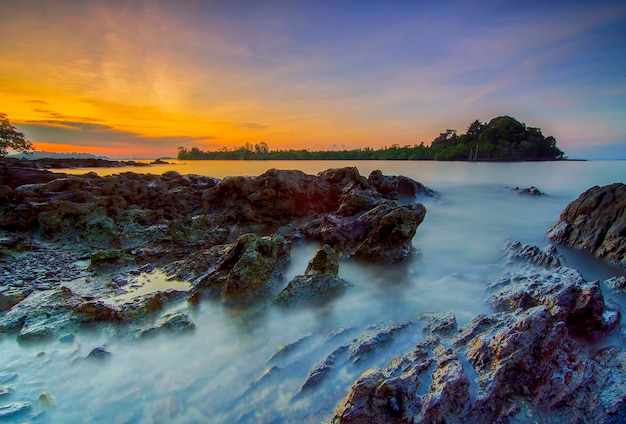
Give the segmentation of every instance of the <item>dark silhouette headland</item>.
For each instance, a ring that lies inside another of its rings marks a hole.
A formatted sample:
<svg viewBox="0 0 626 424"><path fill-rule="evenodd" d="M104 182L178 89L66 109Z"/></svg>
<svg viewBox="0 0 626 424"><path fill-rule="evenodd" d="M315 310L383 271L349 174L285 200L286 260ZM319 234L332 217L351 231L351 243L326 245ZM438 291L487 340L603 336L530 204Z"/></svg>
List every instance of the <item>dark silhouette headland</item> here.
<svg viewBox="0 0 626 424"><path fill-rule="evenodd" d="M468 126L466 133L459 135L455 129L448 129L433 140L429 147L423 143L403 146L395 144L381 149L361 148L350 150L312 151L305 149L278 150L270 151L268 144L264 142L256 144L246 143L243 147L229 149L223 148L213 151L203 151L196 147L189 149L179 146L177 159L182 160L427 160L450 161L553 161L565 159L564 152L557 147L555 138L551 136L544 136L540 128L530 127L509 116L501 116L484 123L477 119Z"/></svg>

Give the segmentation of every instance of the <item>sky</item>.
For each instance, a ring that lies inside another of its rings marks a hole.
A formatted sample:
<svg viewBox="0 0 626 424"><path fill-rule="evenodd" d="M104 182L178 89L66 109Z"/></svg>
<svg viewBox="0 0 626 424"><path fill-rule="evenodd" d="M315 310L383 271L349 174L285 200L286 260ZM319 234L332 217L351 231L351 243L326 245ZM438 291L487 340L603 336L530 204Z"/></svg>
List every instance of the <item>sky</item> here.
<svg viewBox="0 0 626 424"><path fill-rule="evenodd" d="M87 152L117 158L175 157L179 146L207 150L266 142L271 150L294 149L326 150L428 143L449 127L463 133L474 119L485 121L506 114L557 138L557 145L571 158L626 158L626 1L524 1L486 0L479 2L435 0L362 1L203 0L4 0L0 1L0 109L40 151Z"/></svg>

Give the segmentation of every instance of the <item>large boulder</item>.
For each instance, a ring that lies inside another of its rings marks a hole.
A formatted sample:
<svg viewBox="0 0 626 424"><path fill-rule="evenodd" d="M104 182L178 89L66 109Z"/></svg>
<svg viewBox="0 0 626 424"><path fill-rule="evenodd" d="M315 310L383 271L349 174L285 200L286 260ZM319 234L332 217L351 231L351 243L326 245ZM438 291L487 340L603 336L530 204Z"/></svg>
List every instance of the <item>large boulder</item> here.
<svg viewBox="0 0 626 424"><path fill-rule="evenodd" d="M413 200L418 197L438 197L439 194L435 191L428 188L422 184L407 177L403 176L384 176L380 170L376 170L371 172L368 178L368 183L374 187L377 191L387 198L402 200Z"/></svg>
<svg viewBox="0 0 626 424"><path fill-rule="evenodd" d="M413 254L412 240L418 227L425 217L426 209L422 204L416 203L400 206L394 201L388 200L366 211L347 217L331 214L322 215L305 221L297 227L297 231L301 233L306 237L329 245L343 257L353 257L362 261L389 263L404 261Z"/></svg>
<svg viewBox="0 0 626 424"><path fill-rule="evenodd" d="M595 186L582 193L576 200L569 204L561 214L559 221L554 224L548 233L548 237L556 242L567 244L589 252L601 258L605 258L617 266L626 267L626 185L622 183L617 183L601 187Z"/></svg>

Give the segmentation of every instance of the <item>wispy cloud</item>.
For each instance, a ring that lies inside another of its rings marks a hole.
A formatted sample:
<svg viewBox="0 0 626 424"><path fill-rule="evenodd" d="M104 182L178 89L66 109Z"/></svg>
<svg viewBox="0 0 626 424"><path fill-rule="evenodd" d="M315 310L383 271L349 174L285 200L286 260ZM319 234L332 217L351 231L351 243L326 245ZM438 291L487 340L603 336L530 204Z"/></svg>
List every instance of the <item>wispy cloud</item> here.
<svg viewBox="0 0 626 424"><path fill-rule="evenodd" d="M212 143L231 146L262 139L272 146L345 144L355 146L431 141L445 127L464 129L472 119L489 119L498 114L508 114L561 135L560 143L578 137L568 122L584 122L598 135L626 134L620 97L626 95L623 75L626 64L626 5L615 0L606 0L601 7L591 2L505 2L489 0L479 6L465 2L290 2L271 0L266 2L152 1L24 0L0 4L0 31L6 35L0 48L0 91L13 117L39 138L83 140L82 144L131 141L138 146L150 139L155 147L172 149L175 143Z"/></svg>

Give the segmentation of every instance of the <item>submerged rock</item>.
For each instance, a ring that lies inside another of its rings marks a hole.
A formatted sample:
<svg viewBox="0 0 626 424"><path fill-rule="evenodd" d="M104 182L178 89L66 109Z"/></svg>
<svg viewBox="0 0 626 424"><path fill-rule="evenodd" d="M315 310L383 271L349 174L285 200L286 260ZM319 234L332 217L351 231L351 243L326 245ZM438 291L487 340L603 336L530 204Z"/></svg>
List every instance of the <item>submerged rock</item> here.
<svg viewBox="0 0 626 424"><path fill-rule="evenodd" d="M86 359L97 360L102 360L107 358L111 356L113 354L112 353L108 351L103 347L96 347L87 355Z"/></svg>
<svg viewBox="0 0 626 424"><path fill-rule="evenodd" d="M542 192L536 187L532 186L529 187L521 189L518 187L514 187L516 188L512 189L518 193L518 195L533 196L542 196L546 194Z"/></svg>
<svg viewBox="0 0 626 424"><path fill-rule="evenodd" d="M590 188L569 204L561 214L560 218L548 232L548 237L556 242L567 244L579 249L587 251L598 257L603 258L620 267L626 267L626 184L617 183L606 186Z"/></svg>

